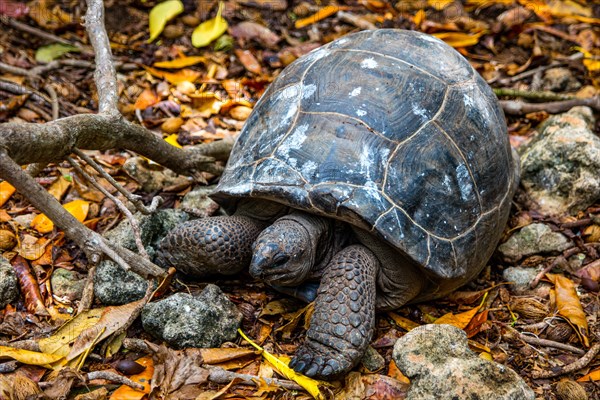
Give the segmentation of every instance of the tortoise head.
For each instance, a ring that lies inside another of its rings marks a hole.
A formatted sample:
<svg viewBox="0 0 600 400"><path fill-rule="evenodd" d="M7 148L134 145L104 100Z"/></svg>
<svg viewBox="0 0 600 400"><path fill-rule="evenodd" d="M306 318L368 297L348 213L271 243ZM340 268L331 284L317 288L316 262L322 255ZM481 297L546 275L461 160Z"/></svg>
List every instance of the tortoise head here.
<svg viewBox="0 0 600 400"><path fill-rule="evenodd" d="M293 220L285 219L280 219L263 231L253 244L253 256L250 266L250 274L254 277L272 285L293 286L302 283L306 278L314 264L315 254L314 246L311 240L309 231L302 225Z"/></svg>

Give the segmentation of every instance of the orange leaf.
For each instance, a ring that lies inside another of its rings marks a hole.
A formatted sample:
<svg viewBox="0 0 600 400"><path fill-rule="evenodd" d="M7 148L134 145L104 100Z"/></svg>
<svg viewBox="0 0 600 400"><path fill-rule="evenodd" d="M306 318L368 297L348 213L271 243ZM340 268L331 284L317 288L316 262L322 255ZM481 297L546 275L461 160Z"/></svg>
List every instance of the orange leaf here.
<svg viewBox="0 0 600 400"><path fill-rule="evenodd" d="M306 18L300 19L295 22L295 28L298 29L302 28L315 23L328 17L336 13L340 10L340 7L334 6L329 5L322 8L314 14Z"/></svg>
<svg viewBox="0 0 600 400"><path fill-rule="evenodd" d="M144 386L144 390L137 390L125 385L121 385L118 389L114 391L110 397L110 400L140 400L150 393L150 384L154 371L154 366L152 358L149 356L144 356L144 357L137 359L136 362L147 368L139 374L133 375L128 378L134 381L141 384Z"/></svg>
<svg viewBox="0 0 600 400"><path fill-rule="evenodd" d="M479 311L479 306L468 311L455 315L451 313L446 314L439 318L432 323L436 324L449 324L454 326L460 329L465 329L475 315Z"/></svg>
<svg viewBox="0 0 600 400"><path fill-rule="evenodd" d="M78 220L82 223L84 221L89 209L89 202L82 200L75 200L63 205L64 208ZM35 229L41 233L47 233L52 231L54 227L53 223L48 217L43 214L40 214L35 217L31 223L31 227Z"/></svg>
<svg viewBox="0 0 600 400"><path fill-rule="evenodd" d="M69 181L62 176L59 176L52 184L48 190L48 194L49 193L58 200L60 201L63 196L69 188L71 184Z"/></svg>
<svg viewBox="0 0 600 400"><path fill-rule="evenodd" d="M555 286L556 306L560 315L567 319L574 328L583 344L589 348L588 330L588 326L585 313L583 309L576 291L575 284L569 279L561 275L548 273L546 276Z"/></svg>
<svg viewBox="0 0 600 400"><path fill-rule="evenodd" d="M258 75L263 71L259 62L249 50L236 49L234 52L240 61L243 65L248 71Z"/></svg>
<svg viewBox="0 0 600 400"><path fill-rule="evenodd" d="M200 56L192 56L188 57L183 57L167 61L157 62L153 64L154 67L161 68L174 69L178 69L186 67L200 63L207 63L207 58Z"/></svg>
<svg viewBox="0 0 600 400"><path fill-rule="evenodd" d="M460 32L443 32L439 33L435 33L432 35L446 42L449 45L456 48L463 47L467 47L472 46L478 43L480 38L484 32L482 32L471 34Z"/></svg>
<svg viewBox="0 0 600 400"><path fill-rule="evenodd" d="M471 338L480 332L483 323L487 321L488 314L488 310L484 310L484 311L475 315L464 329L467 335L467 338Z"/></svg>
<svg viewBox="0 0 600 400"><path fill-rule="evenodd" d="M152 90L148 89L144 89L144 90L138 97L133 107L137 110L143 110L156 104L161 100L156 93Z"/></svg>
<svg viewBox="0 0 600 400"><path fill-rule="evenodd" d="M17 255L10 261L13 268L18 279L20 288L25 300L25 304L26 308L30 313L38 315L48 315L47 311L40 293L38 282L32 273L28 262L21 256Z"/></svg>
<svg viewBox="0 0 600 400"><path fill-rule="evenodd" d="M576 380L579 382L592 381L600 381L600 368L599 368L595 370Z"/></svg>
<svg viewBox="0 0 600 400"><path fill-rule="evenodd" d="M183 69L175 73L168 72L149 67L143 67L146 71L157 78L164 79L173 84L178 84L185 81L194 82L201 76L200 72L189 69Z"/></svg>
<svg viewBox="0 0 600 400"><path fill-rule="evenodd" d="M406 384L410 384L410 382L409 378L404 375L399 369L393 359L392 359L389 364L388 372L388 376Z"/></svg>
<svg viewBox="0 0 600 400"><path fill-rule="evenodd" d="M0 207L13 195L16 189L9 183L5 181L1 181L3 182L0 182Z"/></svg>
<svg viewBox="0 0 600 400"><path fill-rule="evenodd" d="M409 331L415 328L420 326L419 324L412 321L393 312L388 312L388 316L393 319L396 324L400 327L407 331Z"/></svg>
<svg viewBox="0 0 600 400"><path fill-rule="evenodd" d="M203 363L210 364L214 364L221 363L235 359L251 355L255 355L257 353L253 350L246 349L240 348L204 348L200 349L201 356L202 354Z"/></svg>

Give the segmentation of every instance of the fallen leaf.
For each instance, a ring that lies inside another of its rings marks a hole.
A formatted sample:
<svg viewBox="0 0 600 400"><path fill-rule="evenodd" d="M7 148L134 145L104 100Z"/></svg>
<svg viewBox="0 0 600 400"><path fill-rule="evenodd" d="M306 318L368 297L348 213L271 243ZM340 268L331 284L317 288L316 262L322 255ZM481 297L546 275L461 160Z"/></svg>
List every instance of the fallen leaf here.
<svg viewBox="0 0 600 400"><path fill-rule="evenodd" d="M483 312L478 313L471 319L469 323L464 329L465 333L467 334L467 338L471 338L481 331L484 322L488 321L488 310L484 310Z"/></svg>
<svg viewBox="0 0 600 400"><path fill-rule="evenodd" d="M64 195L71 185L71 182L63 177L64 176L59 176L52 184L48 190L49 195L50 194L59 201L61 200Z"/></svg>
<svg viewBox="0 0 600 400"><path fill-rule="evenodd" d="M143 110L156 104L160 101L160 97L156 93L156 92L150 89L144 89L140 94L136 100L134 105L134 109L139 110Z"/></svg>
<svg viewBox="0 0 600 400"><path fill-rule="evenodd" d="M208 370L202 367L203 360L198 348L190 348L178 351L170 349L163 345L159 346L151 345L153 349L154 372L151 392L148 398L155 399L166 399L195 398L203 392L206 391L206 387L201 387L208 379L209 374ZM190 391L196 395L190 396ZM181 394L188 392L185 397Z"/></svg>
<svg viewBox="0 0 600 400"><path fill-rule="evenodd" d="M265 350L261 347L252 341L238 328L238 333L252 346L261 352L264 358L271 363L276 370L283 376L298 383L301 386L316 399L321 400L326 400L319 388L319 385L326 385L327 383L310 378L296 372L288 366L288 364Z"/></svg>
<svg viewBox="0 0 600 400"><path fill-rule="evenodd" d="M473 34L460 32L443 32L439 33L435 33L432 35L445 42L449 45L456 48L473 46L478 43L480 38L483 34L483 32Z"/></svg>
<svg viewBox="0 0 600 400"><path fill-rule="evenodd" d="M200 56L191 56L189 57L183 57L167 61L157 62L153 64L153 66L159 68L174 69L178 69L183 68L194 65L200 63L207 63L207 58Z"/></svg>
<svg viewBox="0 0 600 400"><path fill-rule="evenodd" d="M143 390L138 390L126 385L122 385L112 393L109 399L112 400L140 400L150 393L151 387L151 382L154 372L154 364L153 359L149 356L144 356L134 361L146 368L141 373L129 376L129 379L144 386Z"/></svg>
<svg viewBox="0 0 600 400"><path fill-rule="evenodd" d="M177 141L178 135L174 133L165 138L164 140L171 145L178 148L182 148L182 147Z"/></svg>
<svg viewBox="0 0 600 400"><path fill-rule="evenodd" d="M393 312L387 312L388 316L400 327L407 331L409 331L415 328L420 326L420 325L412 321Z"/></svg>
<svg viewBox="0 0 600 400"><path fill-rule="evenodd" d="M335 400L352 399L405 399L409 388L409 384L384 375L374 374L361 374L357 372L350 372L345 379L345 384L343 390L335 395Z"/></svg>
<svg viewBox="0 0 600 400"><path fill-rule="evenodd" d="M575 284L569 279L561 275L548 273L546 276L555 286L554 290L556 298L556 305L559 315L563 316L574 328L583 344L589 348L588 330L588 326L585 313L577 294Z"/></svg>
<svg viewBox="0 0 600 400"><path fill-rule="evenodd" d="M71 345L83 331L96 325L103 312L103 308L98 308L85 311L79 314L64 324L54 333L49 337L40 339L38 344L41 350L45 353L57 355L61 357L66 357L71 350Z"/></svg>
<svg viewBox="0 0 600 400"><path fill-rule="evenodd" d="M262 71L261 65L254 55L249 50L235 49L235 54L242 64L246 70L254 74L260 75Z"/></svg>
<svg viewBox="0 0 600 400"><path fill-rule="evenodd" d="M268 28L258 23L249 21L245 21L229 29L229 33L235 38L244 41L255 40L267 48L276 48L277 43L280 41L280 37Z"/></svg>
<svg viewBox="0 0 600 400"><path fill-rule="evenodd" d="M202 47L206 46L226 32L228 27L227 21L221 17L224 6L224 2L219 2L217 14L215 18L205 21L195 28L192 34L192 45L195 47Z"/></svg>
<svg viewBox="0 0 600 400"><path fill-rule="evenodd" d="M9 0L0 1L0 15L3 15L14 18L18 18L22 16L27 15L29 11L29 9L26 4Z"/></svg>
<svg viewBox="0 0 600 400"><path fill-rule="evenodd" d="M582 278L586 278L600 283L600 259L590 263L585 266L577 271L576 275Z"/></svg>
<svg viewBox="0 0 600 400"><path fill-rule="evenodd" d="M6 181L2 181L1 183L0 181L0 207L4 205L9 198L13 195L16 190L11 184Z"/></svg>
<svg viewBox="0 0 600 400"><path fill-rule="evenodd" d="M18 361L25 364L33 365L37 365L49 368L51 364L61 359L62 357L58 355L43 353L45 352L37 352L9 347L4 346L0 346L0 359L5 358L10 358Z"/></svg>
<svg viewBox="0 0 600 400"><path fill-rule="evenodd" d="M584 376L576 380L579 382L592 381L596 382L600 381L600 368L599 368L590 372Z"/></svg>
<svg viewBox="0 0 600 400"><path fill-rule="evenodd" d="M322 8L314 14L302 19L298 19L295 23L295 28L298 29L308 26L324 19L340 11L340 7L338 6L329 5Z"/></svg>
<svg viewBox="0 0 600 400"><path fill-rule="evenodd" d="M45 307L43 299L41 295L37 279L32 273L29 263L22 256L17 255L10 261L19 282L19 286L24 297L26 309L32 314L48 316L48 312Z"/></svg>
<svg viewBox="0 0 600 400"><path fill-rule="evenodd" d="M183 3L179 0L167 0L153 7L149 14L149 30L150 36L147 42L150 43L161 34L167 22L182 12L184 9Z"/></svg>
<svg viewBox="0 0 600 400"><path fill-rule="evenodd" d="M79 52L80 50L76 47L67 44L61 43L54 43L49 45L43 46L37 49L35 55L35 60L40 63L48 63L54 60L59 58L65 54L72 52Z"/></svg>
<svg viewBox="0 0 600 400"><path fill-rule="evenodd" d="M144 69L152 75L158 78L167 80L169 82L176 85L180 83L185 81L192 82L196 81L202 74L201 72L189 69L182 69L174 73L169 72L160 70L150 67L145 66Z"/></svg>
<svg viewBox="0 0 600 400"><path fill-rule="evenodd" d="M63 205L64 208L79 221L82 222L84 221L87 215L89 208L89 202L82 200L75 200L70 202ZM52 231L54 227L53 222L47 217L43 214L39 214L33 219L31 223L31 227L41 233L47 233Z"/></svg>
<svg viewBox="0 0 600 400"><path fill-rule="evenodd" d="M241 348L204 348L199 350L202 356L203 362L207 364L216 364L256 354L254 350L245 349Z"/></svg>
<svg viewBox="0 0 600 400"><path fill-rule="evenodd" d="M28 16L34 20L39 26L50 31L54 31L72 23L73 21L71 14L66 12L61 9L60 4L55 4L56 2L52 0L37 0L29 3L29 11Z"/></svg>

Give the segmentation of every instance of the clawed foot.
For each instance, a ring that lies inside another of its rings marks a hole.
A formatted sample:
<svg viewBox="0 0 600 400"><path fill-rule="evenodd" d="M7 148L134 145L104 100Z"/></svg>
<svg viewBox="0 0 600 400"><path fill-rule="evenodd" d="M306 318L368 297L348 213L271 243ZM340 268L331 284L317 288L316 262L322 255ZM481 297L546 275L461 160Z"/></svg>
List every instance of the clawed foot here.
<svg viewBox="0 0 600 400"><path fill-rule="evenodd" d="M355 362L351 358L347 352L341 352L315 341L308 339L297 349L295 357L291 361L289 366L297 372L316 379L331 380L338 378L347 372L353 367Z"/></svg>

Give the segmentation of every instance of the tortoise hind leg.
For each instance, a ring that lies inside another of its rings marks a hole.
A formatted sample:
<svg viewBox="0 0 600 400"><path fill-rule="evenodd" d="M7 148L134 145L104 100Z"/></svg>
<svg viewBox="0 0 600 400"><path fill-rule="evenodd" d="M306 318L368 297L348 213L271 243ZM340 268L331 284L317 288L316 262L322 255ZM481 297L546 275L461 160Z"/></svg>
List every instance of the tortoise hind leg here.
<svg viewBox="0 0 600 400"><path fill-rule="evenodd" d="M156 262L164 266L170 265L187 274L198 276L203 276L216 274L229 275L234 274L248 266L252 257L252 244L267 223L243 216L233 215L235 216L219 216L190 221L180 225L168 233L161 242Z"/></svg>
<svg viewBox="0 0 600 400"><path fill-rule="evenodd" d="M373 252L361 245L352 245L342 250L335 255L324 272L315 303L315 308L305 342L299 347L290 365L296 371L312 377L329 380L334 379L347 372L359 362L373 335L375 319L376 274L380 264Z"/></svg>

